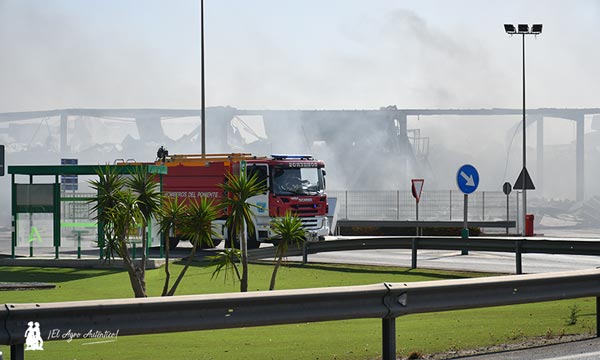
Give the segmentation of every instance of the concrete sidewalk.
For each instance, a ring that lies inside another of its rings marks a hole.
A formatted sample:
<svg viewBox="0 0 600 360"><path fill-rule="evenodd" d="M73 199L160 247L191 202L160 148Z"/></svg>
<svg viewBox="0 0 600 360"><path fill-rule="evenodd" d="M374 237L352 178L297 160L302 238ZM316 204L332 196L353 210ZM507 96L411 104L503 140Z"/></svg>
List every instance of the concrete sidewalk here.
<svg viewBox="0 0 600 360"><path fill-rule="evenodd" d="M79 268L98 269L124 269L124 265L123 260L119 259L111 260L109 261L96 258L80 258L82 259L64 258L56 259L52 257L18 257L14 258L6 257L0 257L0 266L16 266L39 267ZM147 260L146 265L146 269L156 269L162 267L165 263L165 259L156 259L152 258ZM135 261L140 261L139 259Z"/></svg>

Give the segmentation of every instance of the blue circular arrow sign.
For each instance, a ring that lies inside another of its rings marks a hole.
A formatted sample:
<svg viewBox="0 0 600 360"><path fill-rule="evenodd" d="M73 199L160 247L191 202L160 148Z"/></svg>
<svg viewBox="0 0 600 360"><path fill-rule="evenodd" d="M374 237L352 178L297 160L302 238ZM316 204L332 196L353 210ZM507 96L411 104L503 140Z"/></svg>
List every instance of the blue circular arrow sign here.
<svg viewBox="0 0 600 360"><path fill-rule="evenodd" d="M458 187L464 194L468 194L472 193L477 189L479 182L479 175L475 167L469 164L465 164L458 169L457 176L457 183Z"/></svg>

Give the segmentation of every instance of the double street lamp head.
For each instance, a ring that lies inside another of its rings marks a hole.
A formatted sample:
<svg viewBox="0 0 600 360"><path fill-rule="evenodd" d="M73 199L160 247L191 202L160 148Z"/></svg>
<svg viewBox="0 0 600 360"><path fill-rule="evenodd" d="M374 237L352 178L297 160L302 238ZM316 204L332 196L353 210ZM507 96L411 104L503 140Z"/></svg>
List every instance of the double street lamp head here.
<svg viewBox="0 0 600 360"><path fill-rule="evenodd" d="M513 24L504 24L504 28L506 32L511 35L517 34L521 34L526 35L526 34L537 35L541 34L543 25L541 24L534 24L530 26L527 24L518 24L516 28Z"/></svg>

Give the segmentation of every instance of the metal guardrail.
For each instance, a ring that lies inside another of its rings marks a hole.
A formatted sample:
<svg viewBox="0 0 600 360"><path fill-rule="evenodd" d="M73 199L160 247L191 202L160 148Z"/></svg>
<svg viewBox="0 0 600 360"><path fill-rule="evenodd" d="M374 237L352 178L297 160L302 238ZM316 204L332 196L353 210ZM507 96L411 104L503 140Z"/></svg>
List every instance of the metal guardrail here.
<svg viewBox="0 0 600 360"><path fill-rule="evenodd" d="M465 239L458 237L444 237L424 236L418 237L397 236L393 237L358 237L350 239L344 238L319 242L305 242L303 248L295 249L289 247L287 256L303 256L303 264L308 263L308 255L326 252L348 251L355 250L400 249L411 249L411 268L417 269L418 250L462 250L515 253L515 260L516 274L522 274L522 254L529 253L574 255L600 255L600 239L583 239L528 237L472 237ZM249 250L249 259L255 260L275 257L275 248L271 247Z"/></svg>
<svg viewBox="0 0 600 360"><path fill-rule="evenodd" d="M417 268L418 250L463 250L515 253L516 274L522 274L522 253L562 254L573 255L600 255L600 239L579 239L508 237L472 237L465 239L458 237L399 237L369 237L349 239L342 239L319 242L306 242L302 251L303 263L308 263L308 255L317 253L353 250L398 249L411 249L412 253L411 260L411 268ZM299 255L299 251L288 255Z"/></svg>
<svg viewBox="0 0 600 360"><path fill-rule="evenodd" d="M518 304L593 296L600 296L600 269L558 273L405 283L388 283L360 286L304 289L278 291L131 299L29 304L4 304L0 310L0 344L11 346L11 360L24 360L24 333L28 327L28 322L37 322L46 329L70 329L72 333L84 334L92 328L97 331L118 332L119 336L287 324L365 318L382 318L382 353L385 360L396 359L396 318L401 315ZM59 340L50 337L45 341Z"/></svg>

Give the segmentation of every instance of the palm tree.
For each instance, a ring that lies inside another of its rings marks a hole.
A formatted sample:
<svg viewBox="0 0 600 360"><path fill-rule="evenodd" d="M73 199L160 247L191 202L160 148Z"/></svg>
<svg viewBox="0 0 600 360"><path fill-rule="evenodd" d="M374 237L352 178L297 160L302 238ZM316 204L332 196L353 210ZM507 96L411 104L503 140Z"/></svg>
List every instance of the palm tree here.
<svg viewBox="0 0 600 360"><path fill-rule="evenodd" d="M125 183L126 187L131 191L136 198L137 202L137 207L141 215L142 249L140 279L145 289L145 274L147 258L148 241L147 234L147 227L153 216L160 211L161 196L159 185L155 179L155 175L150 174L146 167L138 167L131 176L126 178Z"/></svg>
<svg viewBox="0 0 600 360"><path fill-rule="evenodd" d="M147 241L146 228L153 216L158 215L161 231L168 235L177 228L178 232L190 239L193 247L185 265L172 287L168 289L170 276L168 269L168 254L166 269L167 275L162 295L173 295L189 267L198 247L204 244L212 246L212 237L217 235L212 228L212 222L218 218L218 207L204 198L199 202L194 200L184 204L176 200L167 200L161 210L161 195L154 176L148 173L146 168L137 169L132 175L123 176L113 167L98 168L98 180L89 181L91 186L98 193L92 211L96 212L95 219L101 223L106 241L104 245L108 258L121 257L127 270L135 297L146 297L145 270ZM139 265L134 262L129 253L128 245L132 236L137 236L140 226L142 230L142 244L144 251Z"/></svg>
<svg viewBox="0 0 600 360"><path fill-rule="evenodd" d="M90 201L93 205L90 212L95 214L93 219L97 221L101 224L104 234L104 238L100 240L99 244L106 259L114 259L115 254L119 255L118 246L112 227L109 214L105 209L113 209L119 201L119 195L125 185L124 178L118 174L116 170L107 165L106 167L101 167L97 169L98 180L90 180L89 182L92 189L94 189L97 195L95 199Z"/></svg>
<svg viewBox="0 0 600 360"><path fill-rule="evenodd" d="M222 205L229 210L229 215L226 221L226 225L230 232L228 235L232 247L235 247L235 237L239 238L242 262L242 274L240 284L240 292L247 292L248 286L248 267L247 244L247 238L248 232L255 234L254 215L251 208L257 205L247 203L248 198L259 195L266 191L266 186L264 181L259 181L258 176L255 174L249 177L244 171L238 175L234 175L229 172L226 176L226 182L221 187L229 196L223 198Z"/></svg>
<svg viewBox="0 0 600 360"><path fill-rule="evenodd" d="M169 259L170 261L170 246L168 241L171 236L177 236L177 229L184 216L189 210L187 204L181 201L179 201L177 197L173 198L165 197L164 199L163 206L159 213L159 221L160 231L166 239L167 243L165 247L165 281L161 295L165 297L168 293L170 282Z"/></svg>
<svg viewBox="0 0 600 360"><path fill-rule="evenodd" d="M303 228L301 219L294 214L292 214L288 211L283 218L274 219L271 223L272 228L276 235L277 242L276 255L275 254L276 261L271 278L269 290L274 290L278 270L283 261L283 259L286 255L287 251L290 246L300 247L305 240L305 232Z"/></svg>
<svg viewBox="0 0 600 360"><path fill-rule="evenodd" d="M124 265L128 273L130 281L135 297L147 297L145 282L145 267L141 266L133 260L130 254L128 245L132 236L137 236L138 232L138 226L142 221L143 216L139 210L136 197L130 191L126 190L119 194L119 200L112 208L104 209L110 226L109 232L114 240L118 255L123 259Z"/></svg>
<svg viewBox="0 0 600 360"><path fill-rule="evenodd" d="M235 276L234 283L236 279L241 282L242 277L239 271L238 264L241 259L241 251L236 248L225 248L224 250L216 252L216 255L208 256L208 258L210 261L210 266L214 266L215 268L211 276L211 280L219 276L219 274L224 273L224 282L226 282L229 276Z"/></svg>
<svg viewBox="0 0 600 360"><path fill-rule="evenodd" d="M217 207L212 201L205 198L201 198L200 203L193 198L187 205L187 211L184 215L179 224L179 232L188 238L192 245L192 249L182 270L171 288L167 293L167 296L173 296L182 279L189 267L193 259L197 249L203 245L213 246L213 242L212 238L218 236L212 226L212 222L218 219L219 212Z"/></svg>
<svg viewBox="0 0 600 360"><path fill-rule="evenodd" d="M146 292L144 278L144 268L137 267L129 254L128 245L131 236L137 235L137 226L142 222L144 216L140 210L138 197L125 187L125 178L118 173L116 169L108 167L97 169L98 180L91 180L90 185L97 193L96 202L91 210L96 212L95 219L101 223L106 242L99 245L104 247L107 259L115 258L115 254L123 259L135 297L146 297Z"/></svg>

